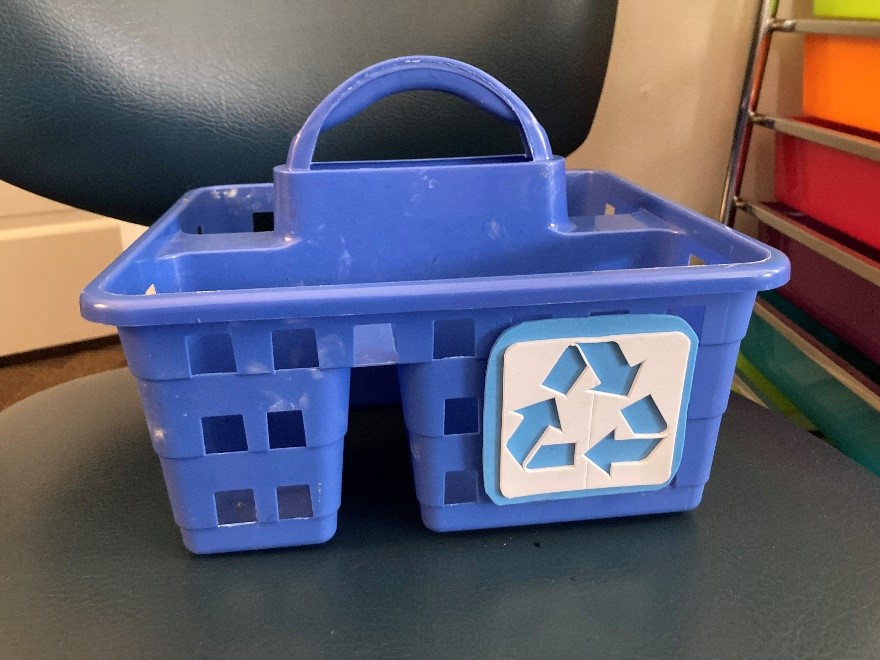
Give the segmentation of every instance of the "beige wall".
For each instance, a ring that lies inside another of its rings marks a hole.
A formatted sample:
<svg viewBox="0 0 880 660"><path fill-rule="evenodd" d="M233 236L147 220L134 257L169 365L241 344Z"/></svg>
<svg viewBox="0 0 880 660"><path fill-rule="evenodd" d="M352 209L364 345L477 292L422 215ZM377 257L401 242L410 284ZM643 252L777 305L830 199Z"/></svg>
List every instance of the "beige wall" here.
<svg viewBox="0 0 880 660"><path fill-rule="evenodd" d="M650 189L712 217L718 214L755 13L758 0L620 0L616 28L605 86L592 130L586 142L569 158L569 167L609 169ZM764 98L772 109L781 97L788 108L800 109L799 60L789 61L800 54L800 37L780 34L773 43ZM771 164L769 172L764 168L762 180L772 180L772 141L766 134L758 137L753 161ZM794 81L794 88L780 84L780 61L785 61L786 78ZM793 2L782 0L779 16L791 16ZM799 13L805 3L797 0ZM763 186L764 195L773 190Z"/></svg>
<svg viewBox="0 0 880 660"><path fill-rule="evenodd" d="M31 194L0 181L0 357L7 355L113 334L112 328L87 322L80 317L78 305L79 293L125 246L141 228L68 207Z"/></svg>

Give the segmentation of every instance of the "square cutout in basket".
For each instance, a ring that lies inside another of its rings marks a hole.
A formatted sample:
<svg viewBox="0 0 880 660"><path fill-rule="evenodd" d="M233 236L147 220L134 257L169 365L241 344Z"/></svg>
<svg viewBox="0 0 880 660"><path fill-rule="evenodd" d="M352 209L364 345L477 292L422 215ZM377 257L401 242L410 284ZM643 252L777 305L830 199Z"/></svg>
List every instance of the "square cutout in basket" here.
<svg viewBox="0 0 880 660"><path fill-rule="evenodd" d="M278 370L304 368L314 368L319 366L318 352L315 331L310 328L291 328L273 331L272 338L274 368Z"/></svg>
<svg viewBox="0 0 880 660"><path fill-rule="evenodd" d="M399 358L396 347L392 323L356 325L353 330L354 362L356 366L366 366L390 364L397 363Z"/></svg>
<svg viewBox="0 0 880 660"><path fill-rule="evenodd" d="M478 487L479 480L477 471L473 470L464 470L460 471L450 471L445 474L444 504L448 505L455 504L460 504L478 501L479 496Z"/></svg>
<svg viewBox="0 0 880 660"><path fill-rule="evenodd" d="M470 319L449 319L434 321L434 342L433 355L434 359L440 359L454 357L475 356L475 334L474 321Z"/></svg>
<svg viewBox="0 0 880 660"><path fill-rule="evenodd" d="M306 437L302 411L297 410L271 412L267 414L269 445L271 449L306 447Z"/></svg>
<svg viewBox="0 0 880 660"><path fill-rule="evenodd" d="M309 485L293 485L277 487L277 499L280 519L287 519L310 518L313 516L313 510Z"/></svg>
<svg viewBox="0 0 880 660"><path fill-rule="evenodd" d="M219 525L229 525L256 522L256 508L253 490L247 489L238 490L221 491L215 492L215 503Z"/></svg>
<svg viewBox="0 0 880 660"><path fill-rule="evenodd" d="M444 418L444 435L457 435L475 433L479 432L479 403L476 397L447 399L445 403Z"/></svg>
<svg viewBox="0 0 880 660"><path fill-rule="evenodd" d="M270 211L265 212L254 212L252 216L253 228L253 232L270 232L274 230L274 212Z"/></svg>
<svg viewBox="0 0 880 660"><path fill-rule="evenodd" d="M227 333L218 333L217 334L195 335L186 337L186 343L191 375L197 375L219 373L233 373L237 372L231 336Z"/></svg>
<svg viewBox="0 0 880 660"><path fill-rule="evenodd" d="M202 425L204 445L206 454L241 452L248 450L246 434L242 415L226 415L224 416L211 416L202 418Z"/></svg>

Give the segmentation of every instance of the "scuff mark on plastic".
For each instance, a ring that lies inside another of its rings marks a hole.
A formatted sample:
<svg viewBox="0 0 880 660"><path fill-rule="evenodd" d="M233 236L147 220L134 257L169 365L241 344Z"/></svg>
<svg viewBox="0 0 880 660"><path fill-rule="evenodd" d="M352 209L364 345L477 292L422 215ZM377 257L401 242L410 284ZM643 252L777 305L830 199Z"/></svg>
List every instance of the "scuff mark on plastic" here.
<svg viewBox="0 0 880 660"><path fill-rule="evenodd" d="M494 239L497 239L503 236L505 232L504 226L500 225L494 218L486 225L486 229L489 236Z"/></svg>

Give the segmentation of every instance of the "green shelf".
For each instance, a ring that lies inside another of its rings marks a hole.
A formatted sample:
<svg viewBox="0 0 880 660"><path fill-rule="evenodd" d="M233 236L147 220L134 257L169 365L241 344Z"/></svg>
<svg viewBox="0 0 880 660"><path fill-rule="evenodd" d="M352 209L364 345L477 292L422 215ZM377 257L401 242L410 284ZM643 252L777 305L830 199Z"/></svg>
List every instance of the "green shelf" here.
<svg viewBox="0 0 880 660"><path fill-rule="evenodd" d="M764 301L759 301L741 348L742 355L836 447L880 476L880 388Z"/></svg>

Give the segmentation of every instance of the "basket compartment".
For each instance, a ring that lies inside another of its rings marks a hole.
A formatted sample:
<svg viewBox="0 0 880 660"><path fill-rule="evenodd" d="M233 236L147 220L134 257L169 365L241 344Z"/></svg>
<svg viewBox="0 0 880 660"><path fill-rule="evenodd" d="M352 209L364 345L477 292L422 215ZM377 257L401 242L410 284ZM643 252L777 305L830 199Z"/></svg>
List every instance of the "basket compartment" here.
<svg viewBox="0 0 880 660"><path fill-rule="evenodd" d="M482 470L482 410L486 363L485 359L457 358L401 366L399 370L404 416L409 433L415 485L424 524L437 531L458 530L652 513L693 508L699 503L704 485L708 480L721 417L727 406L740 340L745 333L754 296L745 296L743 301L730 298L712 301L709 327L728 320L733 333L724 337L726 344L699 344L681 463L674 479L668 486L653 492L592 496L549 502L527 502L498 506L486 495ZM694 306L682 306L694 318ZM625 301L617 304L627 311Z"/></svg>
<svg viewBox="0 0 880 660"><path fill-rule="evenodd" d="M347 429L349 370L298 369L267 375L200 375L184 380L153 381L137 380L154 449L159 455L174 515L188 547L195 552L212 552L324 542L335 532L336 512L340 503L342 460L342 439Z"/></svg>

